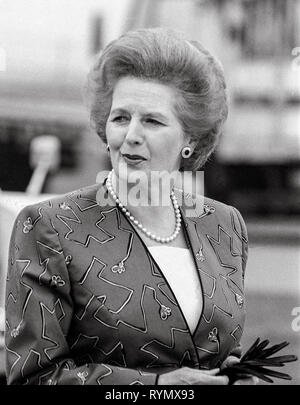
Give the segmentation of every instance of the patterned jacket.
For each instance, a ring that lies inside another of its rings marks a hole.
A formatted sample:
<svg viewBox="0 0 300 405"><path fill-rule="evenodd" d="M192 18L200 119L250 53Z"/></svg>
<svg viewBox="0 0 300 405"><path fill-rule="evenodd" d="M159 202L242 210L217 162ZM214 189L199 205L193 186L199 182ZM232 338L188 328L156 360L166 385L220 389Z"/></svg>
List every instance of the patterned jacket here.
<svg viewBox="0 0 300 405"><path fill-rule="evenodd" d="M103 385L155 384L159 374L184 366L207 369L219 366L229 354L241 355L239 342L243 331L245 315L244 290L244 274L247 257L247 238L245 224L239 212L234 208L206 198L200 213L195 206L194 215L186 215L186 198L182 202L183 227L188 246L192 252L202 286L203 310L196 329L192 334L172 290L146 246L124 214L114 205L100 206L96 200L96 193L103 185L98 184L23 209L16 220L11 240L6 292L6 334L7 384L96 384Z"/></svg>

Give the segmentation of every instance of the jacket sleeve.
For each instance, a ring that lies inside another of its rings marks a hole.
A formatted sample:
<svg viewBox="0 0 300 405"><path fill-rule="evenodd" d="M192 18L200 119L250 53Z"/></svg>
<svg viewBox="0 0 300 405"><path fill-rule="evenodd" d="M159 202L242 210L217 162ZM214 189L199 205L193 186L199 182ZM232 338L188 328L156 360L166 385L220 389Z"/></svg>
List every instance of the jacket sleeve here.
<svg viewBox="0 0 300 405"><path fill-rule="evenodd" d="M70 281L63 250L59 241L59 236L53 226L50 218L43 207L31 206L23 209L16 219L10 243L9 262L6 289L6 325L5 338L6 360L6 375L8 384L22 384L95 385L107 385L156 384L157 374L117 366L105 363L106 355L98 363L80 364L73 357L68 342L68 332L72 322L73 310L73 302ZM46 257L41 255L41 249L47 252Z"/></svg>
<svg viewBox="0 0 300 405"><path fill-rule="evenodd" d="M238 218L240 229L239 231L242 248L242 270L243 274L242 275L244 281L246 268L248 257L248 235L246 226L243 218L241 214L236 208L232 207L234 212Z"/></svg>
<svg viewBox="0 0 300 405"><path fill-rule="evenodd" d="M243 286L244 288L244 283L245 273L248 256L248 235L246 226L243 218L241 214L236 208L232 207L231 208L233 211L234 218L237 218L239 226L237 230L241 244L241 248L242 256L241 258L242 262L242 274ZM241 343L239 343L233 348L229 354L231 356L235 356L239 358L241 358L242 354L242 347Z"/></svg>

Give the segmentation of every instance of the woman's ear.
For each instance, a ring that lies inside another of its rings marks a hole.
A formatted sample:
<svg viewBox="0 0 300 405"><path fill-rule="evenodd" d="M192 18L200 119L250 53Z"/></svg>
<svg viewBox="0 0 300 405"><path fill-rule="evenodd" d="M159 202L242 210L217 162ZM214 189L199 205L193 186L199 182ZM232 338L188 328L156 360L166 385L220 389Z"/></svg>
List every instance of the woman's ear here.
<svg viewBox="0 0 300 405"><path fill-rule="evenodd" d="M188 143L189 147L190 146L192 150L193 153L196 147L197 143L198 142L189 140Z"/></svg>

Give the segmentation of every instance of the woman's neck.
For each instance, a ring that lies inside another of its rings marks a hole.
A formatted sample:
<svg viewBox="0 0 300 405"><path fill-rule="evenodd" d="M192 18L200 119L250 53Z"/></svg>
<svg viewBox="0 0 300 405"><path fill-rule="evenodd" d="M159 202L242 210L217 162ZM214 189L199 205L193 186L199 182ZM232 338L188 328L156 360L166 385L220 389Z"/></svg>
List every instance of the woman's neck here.
<svg viewBox="0 0 300 405"><path fill-rule="evenodd" d="M170 196L171 192L170 187L161 187L149 188L147 182L146 186L140 183L134 184L122 179L117 178L114 172L111 181L112 179L112 186L120 201L134 218L145 228L156 235L162 237L168 237L173 234L176 224L176 219L175 210ZM182 247L186 247L186 245L182 231L173 242L167 245ZM147 245L156 245L156 242L154 242L142 233L136 225L135 227L137 231Z"/></svg>
<svg viewBox="0 0 300 405"><path fill-rule="evenodd" d="M125 179L120 178L116 176L115 172L113 172L112 179L112 186L119 199L122 203L132 214L138 218L149 218L151 222L156 218L159 220L163 218L171 212L174 212L174 208L170 197L172 189L172 185L165 185L162 187L162 182L151 187L151 183L147 181L138 181L135 185L133 182L129 182Z"/></svg>

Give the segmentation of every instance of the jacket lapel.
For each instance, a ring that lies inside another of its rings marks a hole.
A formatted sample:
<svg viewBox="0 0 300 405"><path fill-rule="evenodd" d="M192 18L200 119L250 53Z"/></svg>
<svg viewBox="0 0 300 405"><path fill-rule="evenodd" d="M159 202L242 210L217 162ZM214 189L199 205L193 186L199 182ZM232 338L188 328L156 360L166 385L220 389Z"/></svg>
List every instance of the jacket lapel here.
<svg viewBox="0 0 300 405"><path fill-rule="evenodd" d="M193 334L190 333L186 320L163 273L129 220L116 207L121 222L116 229L127 232L127 237L132 236L132 244L127 243L127 251L122 253L126 255L125 271L108 272L109 282L119 284L122 277L122 287L131 289L135 294L136 299L131 298L131 308L127 301L124 310L117 312L119 330L122 335L124 329L124 340L128 335L128 326L134 334L138 329L144 333L140 337L139 344L146 362L148 357L150 368L160 364L174 364L174 355L177 359L175 363L188 366L209 368L218 366L221 357L225 355L227 350L235 344L235 331L242 328L234 318L241 316L235 307L234 293L229 283L231 275L236 272L235 267L239 262L239 258L234 247L230 229L226 223L228 215L224 208L201 196L196 200L189 195L175 190L182 214L182 224L188 245L193 255L202 289L203 309L197 326ZM116 244L110 255L115 258L116 249L124 249L124 239L120 245ZM132 342L136 339L132 335ZM223 264L223 255L226 260Z"/></svg>
<svg viewBox="0 0 300 405"><path fill-rule="evenodd" d="M106 195L109 206L101 207L101 214L104 218L100 225L105 231L116 236L101 252L101 259L106 265L101 274L100 280L104 291L111 291L105 297L104 304L115 318L120 334L126 340L131 339L129 343L133 354L138 352L141 360L152 368L164 364L174 365L179 363L183 366L198 367L197 351L185 319L176 299L163 273L129 220L116 206L114 201ZM138 348L132 349L137 341Z"/></svg>

